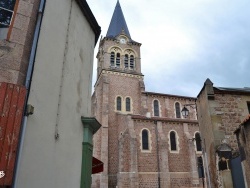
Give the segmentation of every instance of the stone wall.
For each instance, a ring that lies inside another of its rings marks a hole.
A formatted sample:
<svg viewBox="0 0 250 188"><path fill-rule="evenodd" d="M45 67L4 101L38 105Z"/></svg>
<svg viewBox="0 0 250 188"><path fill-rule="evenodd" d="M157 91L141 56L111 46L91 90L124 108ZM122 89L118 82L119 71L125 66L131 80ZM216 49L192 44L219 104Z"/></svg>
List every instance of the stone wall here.
<svg viewBox="0 0 250 188"><path fill-rule="evenodd" d="M228 143L231 148L233 149L233 153L238 151L237 141L234 132L240 123L246 116L248 114L247 101L250 101L250 94L242 89L242 91L235 91L235 89L222 89L214 87L212 82L208 78L197 98L197 102L198 120L200 128L204 151L207 158L208 163L206 166L206 171L207 177L210 176L211 187L218 187L218 183L219 175L216 169L216 150L220 144L224 141Z"/></svg>
<svg viewBox="0 0 250 188"><path fill-rule="evenodd" d="M27 68L29 60L34 31L35 26L37 17L37 13L40 0L17 0L16 3L18 4L14 19L13 24L10 28L13 28L9 32L9 37L5 40L0 40L0 81L5 82L24 85L24 80L25 82Z"/></svg>

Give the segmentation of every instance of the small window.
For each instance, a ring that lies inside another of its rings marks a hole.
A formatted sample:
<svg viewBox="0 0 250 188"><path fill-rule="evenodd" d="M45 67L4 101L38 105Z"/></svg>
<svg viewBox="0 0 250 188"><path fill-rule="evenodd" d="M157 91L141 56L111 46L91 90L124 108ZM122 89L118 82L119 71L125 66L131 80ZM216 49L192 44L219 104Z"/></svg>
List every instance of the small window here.
<svg viewBox="0 0 250 188"><path fill-rule="evenodd" d="M171 151L177 151L177 146L176 137L176 133L173 131L171 131L170 134L170 147Z"/></svg>
<svg viewBox="0 0 250 188"><path fill-rule="evenodd" d="M121 97L117 97L117 102L116 100L117 105L116 103L117 107L117 111L121 111Z"/></svg>
<svg viewBox="0 0 250 188"><path fill-rule="evenodd" d="M196 134L195 132L195 139L196 147L196 151L202 151L201 139L200 135L201 134L197 132Z"/></svg>
<svg viewBox="0 0 250 188"><path fill-rule="evenodd" d="M116 58L116 67L120 67L120 53L117 53Z"/></svg>
<svg viewBox="0 0 250 188"><path fill-rule="evenodd" d="M114 52L111 52L110 59L110 65L113 66L114 66L114 62L115 54Z"/></svg>
<svg viewBox="0 0 250 188"><path fill-rule="evenodd" d="M127 68L128 68L128 54L125 54L124 61L124 67Z"/></svg>
<svg viewBox="0 0 250 188"><path fill-rule="evenodd" d="M154 116L159 116L159 104L158 100L154 100Z"/></svg>
<svg viewBox="0 0 250 188"><path fill-rule="evenodd" d="M250 102L247 102L248 112L250 115Z"/></svg>
<svg viewBox="0 0 250 188"><path fill-rule="evenodd" d="M14 13L14 9L16 1L17 0L3 0L5 1L0 1L0 39L5 39L7 38L8 30L9 26L11 25Z"/></svg>
<svg viewBox="0 0 250 188"><path fill-rule="evenodd" d="M204 174L203 160L201 156L199 157L197 157L197 161L198 171L199 178L204 178L205 177Z"/></svg>
<svg viewBox="0 0 250 188"><path fill-rule="evenodd" d="M149 150L149 137L148 130L144 129L142 132L142 149L145 150Z"/></svg>
<svg viewBox="0 0 250 188"><path fill-rule="evenodd" d="M127 97L126 100L126 111L129 111L127 112L131 111L131 101L129 97Z"/></svg>
<svg viewBox="0 0 250 188"><path fill-rule="evenodd" d="M134 56L132 54L130 57L130 69L134 69Z"/></svg>
<svg viewBox="0 0 250 188"><path fill-rule="evenodd" d="M180 103L176 102L175 105L176 114L176 118L181 118L180 105Z"/></svg>

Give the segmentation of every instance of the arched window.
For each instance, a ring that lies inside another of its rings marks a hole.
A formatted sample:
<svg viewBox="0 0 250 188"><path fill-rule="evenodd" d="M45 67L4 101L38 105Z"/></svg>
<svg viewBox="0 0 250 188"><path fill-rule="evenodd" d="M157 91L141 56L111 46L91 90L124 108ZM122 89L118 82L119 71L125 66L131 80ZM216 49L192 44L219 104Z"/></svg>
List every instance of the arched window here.
<svg viewBox="0 0 250 188"><path fill-rule="evenodd" d="M121 104L122 100L121 102L121 97L117 97L116 106L117 111L121 111L121 107L122 109Z"/></svg>
<svg viewBox="0 0 250 188"><path fill-rule="evenodd" d="M134 69L134 56L132 54L130 57L130 69Z"/></svg>
<svg viewBox="0 0 250 188"><path fill-rule="evenodd" d="M170 147L171 151L177 151L177 146L176 135L175 131L171 131L170 134Z"/></svg>
<svg viewBox="0 0 250 188"><path fill-rule="evenodd" d="M201 139L200 134L198 131L196 134L195 132L195 137L196 147L196 151L202 151Z"/></svg>
<svg viewBox="0 0 250 188"><path fill-rule="evenodd" d="M148 130L144 129L143 131L142 129L142 149L145 150L149 150L149 135Z"/></svg>
<svg viewBox="0 0 250 188"><path fill-rule="evenodd" d="M158 100L154 100L154 116L159 116L159 104Z"/></svg>
<svg viewBox="0 0 250 188"><path fill-rule="evenodd" d="M127 68L128 68L128 61L129 57L128 54L125 54L124 61L124 67Z"/></svg>
<svg viewBox="0 0 250 188"><path fill-rule="evenodd" d="M180 103L176 102L175 105L176 114L176 118L181 118L180 105Z"/></svg>
<svg viewBox="0 0 250 188"><path fill-rule="evenodd" d="M117 53L116 56L116 67L120 67L120 53Z"/></svg>
<svg viewBox="0 0 250 188"><path fill-rule="evenodd" d="M129 97L127 97L126 100L126 111L131 111L131 101Z"/></svg>
<svg viewBox="0 0 250 188"><path fill-rule="evenodd" d="M113 66L114 66L115 53L113 52L111 52L110 59L110 65Z"/></svg>

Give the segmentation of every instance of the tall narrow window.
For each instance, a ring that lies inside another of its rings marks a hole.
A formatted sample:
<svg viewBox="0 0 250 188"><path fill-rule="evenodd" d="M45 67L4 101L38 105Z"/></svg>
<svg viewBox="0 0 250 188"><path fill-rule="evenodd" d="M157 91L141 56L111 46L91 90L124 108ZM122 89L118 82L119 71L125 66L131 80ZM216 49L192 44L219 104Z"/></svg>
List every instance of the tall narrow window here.
<svg viewBox="0 0 250 188"><path fill-rule="evenodd" d="M4 1L0 1L0 39L7 39L8 29L11 24L13 17L14 13L14 9L16 1L17 0L2 0Z"/></svg>
<svg viewBox="0 0 250 188"><path fill-rule="evenodd" d="M117 97L116 105L117 107L117 111L121 111L121 104L122 100L121 102L121 97Z"/></svg>
<svg viewBox="0 0 250 188"><path fill-rule="evenodd" d="M128 54L125 54L124 61L124 67L127 68L128 68Z"/></svg>
<svg viewBox="0 0 250 188"><path fill-rule="evenodd" d="M173 131L171 131L170 134L170 147L171 151L177 151L176 135L177 134Z"/></svg>
<svg viewBox="0 0 250 188"><path fill-rule="evenodd" d="M154 116L159 116L159 104L158 100L154 100Z"/></svg>
<svg viewBox="0 0 250 188"><path fill-rule="evenodd" d="M196 134L195 132L196 149L196 151L202 151L201 139L200 135L201 134L197 132Z"/></svg>
<svg viewBox="0 0 250 188"><path fill-rule="evenodd" d="M113 52L111 52L110 59L110 64L113 68L114 65L115 53Z"/></svg>
<svg viewBox="0 0 250 188"><path fill-rule="evenodd" d="M149 137L148 130L144 129L143 131L142 129L142 149L145 150L149 150Z"/></svg>
<svg viewBox="0 0 250 188"><path fill-rule="evenodd" d="M201 156L199 157L197 157L197 161L198 171L199 178L204 178L205 177L204 174L203 160Z"/></svg>
<svg viewBox="0 0 250 188"><path fill-rule="evenodd" d="M130 69L134 69L134 56L132 54L130 57Z"/></svg>
<svg viewBox="0 0 250 188"><path fill-rule="evenodd" d="M126 100L126 111L129 111L127 112L131 111L131 102L129 97L127 97Z"/></svg>
<svg viewBox="0 0 250 188"><path fill-rule="evenodd" d="M250 102L247 102L248 112L250 115Z"/></svg>
<svg viewBox="0 0 250 188"><path fill-rule="evenodd" d="M181 118L180 107L180 103L176 102L175 105L176 114L176 118Z"/></svg>
<svg viewBox="0 0 250 188"><path fill-rule="evenodd" d="M116 56L116 67L120 67L120 53L117 53Z"/></svg>

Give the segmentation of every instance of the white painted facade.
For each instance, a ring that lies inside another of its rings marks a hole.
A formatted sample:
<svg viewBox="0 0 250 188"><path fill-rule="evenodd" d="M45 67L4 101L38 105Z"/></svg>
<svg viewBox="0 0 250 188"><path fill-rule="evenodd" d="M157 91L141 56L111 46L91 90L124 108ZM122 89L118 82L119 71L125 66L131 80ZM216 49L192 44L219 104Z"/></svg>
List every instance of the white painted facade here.
<svg viewBox="0 0 250 188"><path fill-rule="evenodd" d="M34 106L34 114L27 117L27 125L25 131L23 148L22 148L16 183L16 188L59 188L80 187L80 183L82 156L83 128L81 121L81 116L87 117L91 116L91 90L93 62L95 39L96 36L78 4L75 0L47 0L44 13L37 49L34 69L28 103ZM55 139L55 134L59 134L59 139Z"/></svg>

